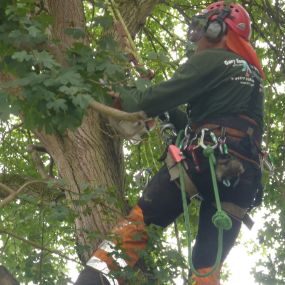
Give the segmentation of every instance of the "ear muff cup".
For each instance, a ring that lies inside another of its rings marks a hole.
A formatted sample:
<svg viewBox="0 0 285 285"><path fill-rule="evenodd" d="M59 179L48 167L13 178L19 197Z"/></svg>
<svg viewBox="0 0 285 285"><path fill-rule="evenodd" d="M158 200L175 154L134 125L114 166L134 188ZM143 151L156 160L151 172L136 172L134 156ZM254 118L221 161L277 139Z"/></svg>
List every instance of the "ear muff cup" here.
<svg viewBox="0 0 285 285"><path fill-rule="evenodd" d="M212 42L216 42L220 40L225 33L226 33L227 27L223 20L222 21L218 19L209 23L205 31L205 36L208 40Z"/></svg>

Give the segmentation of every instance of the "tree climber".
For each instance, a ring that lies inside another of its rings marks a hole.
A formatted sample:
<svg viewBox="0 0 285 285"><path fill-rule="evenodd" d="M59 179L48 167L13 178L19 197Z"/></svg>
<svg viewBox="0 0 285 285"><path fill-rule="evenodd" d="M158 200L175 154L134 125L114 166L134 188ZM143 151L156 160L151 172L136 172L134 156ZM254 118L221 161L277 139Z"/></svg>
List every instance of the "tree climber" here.
<svg viewBox="0 0 285 285"><path fill-rule="evenodd" d="M199 273L208 272L214 264L217 250L218 231L211 221L216 209L208 161L202 154L202 150L196 138L205 143L211 143L213 139L210 135L214 134L218 139L218 146L215 151L218 161L216 168L220 198L224 209L231 217L232 227L223 233L222 261L217 271L206 278L193 274L192 278L196 285L219 285L219 268L233 246L247 212L260 202L261 184L261 172L259 160L259 152L263 128L263 86L262 81L265 77L260 63L250 41L251 29L250 18L246 10L239 4L228 4L220 1L210 5L199 15L193 17L189 32L189 40L196 43L196 52L175 74L172 79L149 88L144 93L134 89L119 95L123 110L131 112L144 111L148 117L162 116L164 112L168 112L170 120L178 130L190 128L195 136L184 140L183 148L187 177L190 182L187 187L189 202L197 192L201 200L198 231L193 252L193 262ZM76 285L125 284L120 280L111 279L107 274L120 267L134 266L139 258L139 252L145 249L148 240L146 226L152 224L167 228L183 211L179 185L173 177L169 165L162 167L145 188L142 197L126 218L113 229L114 241L104 241L93 254L86 267L80 274ZM112 253L114 246L119 243L127 258L116 258ZM176 108L186 103L189 109L185 113ZM219 174L217 170L219 163L222 169ZM228 151L224 149L226 140ZM189 116L192 121L189 127Z"/></svg>

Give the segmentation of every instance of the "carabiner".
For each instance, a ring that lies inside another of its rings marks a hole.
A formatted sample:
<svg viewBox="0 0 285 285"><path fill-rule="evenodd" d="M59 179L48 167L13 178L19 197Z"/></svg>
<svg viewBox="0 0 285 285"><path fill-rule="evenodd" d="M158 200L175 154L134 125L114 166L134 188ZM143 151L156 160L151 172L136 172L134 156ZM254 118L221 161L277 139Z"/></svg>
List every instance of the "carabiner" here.
<svg viewBox="0 0 285 285"><path fill-rule="evenodd" d="M262 160L264 164L264 165L269 172L269 174L271 177L274 176L275 171L275 167L273 163L269 153L265 151L263 151L262 154Z"/></svg>
<svg viewBox="0 0 285 285"><path fill-rule="evenodd" d="M184 137L181 144L182 148L182 150L185 150L189 145L189 141L191 137L192 131L192 129L189 124L187 124L184 130Z"/></svg>
<svg viewBox="0 0 285 285"><path fill-rule="evenodd" d="M203 128L201 131L201 136L199 140L199 144L203 149L207 149L205 148L211 147L213 149L217 148L218 144L217 138L216 137L214 133L208 129L207 128ZM213 145L209 145L209 143L207 146L204 142L205 134L207 132L209 132L211 138L214 144Z"/></svg>
<svg viewBox="0 0 285 285"><path fill-rule="evenodd" d="M172 143L173 143L173 137L174 139L177 135L177 133L173 124L171 123L166 123L161 125L160 133L164 142L168 145Z"/></svg>

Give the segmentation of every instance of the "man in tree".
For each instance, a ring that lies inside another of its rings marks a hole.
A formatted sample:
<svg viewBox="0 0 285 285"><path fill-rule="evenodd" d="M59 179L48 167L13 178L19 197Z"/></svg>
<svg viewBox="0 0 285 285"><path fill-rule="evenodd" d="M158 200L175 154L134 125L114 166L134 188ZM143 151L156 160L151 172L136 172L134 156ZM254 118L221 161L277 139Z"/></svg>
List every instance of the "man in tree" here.
<svg viewBox="0 0 285 285"><path fill-rule="evenodd" d="M240 230L241 224L248 211L257 204L261 188L261 174L259 162L259 150L263 127L263 95L262 80L264 73L254 50L249 41L251 32L250 17L244 8L238 4L227 4L222 1L212 4L199 15L194 17L190 26L189 39L197 45L195 54L177 71L172 79L150 88L143 92L133 90L119 95L124 110L131 112L143 110L148 117L159 116L167 111L176 129L183 129L189 125L186 114L175 108L183 104L187 104L192 128L201 140L201 133L206 143L213 144L213 132L219 139L215 153L218 160L216 171L221 201L224 209L231 217L232 227L223 233L222 261L219 268L234 244ZM104 241L95 252L78 278L77 285L124 284L121 280L110 279L108 273L126 266L134 266L139 258L139 251L145 249L147 242L146 225L153 224L164 227L172 223L183 211L181 194L178 183L172 178L170 168L164 165L147 186L138 203L124 220L120 222L113 231L115 237L113 241ZM183 151L186 161L186 170L194 192L188 189L190 199L197 191L201 199L199 226L193 253L194 266L200 274L209 272L215 263L218 240L218 230L211 221L216 209L210 171L207 158L203 157L201 145L194 139L184 140ZM219 285L219 269L215 272L206 278L193 274L192 278L196 285ZM113 251L115 245L120 245L127 258L117 258ZM219 174L218 167L220 162L223 169ZM225 149L225 139L229 150Z"/></svg>

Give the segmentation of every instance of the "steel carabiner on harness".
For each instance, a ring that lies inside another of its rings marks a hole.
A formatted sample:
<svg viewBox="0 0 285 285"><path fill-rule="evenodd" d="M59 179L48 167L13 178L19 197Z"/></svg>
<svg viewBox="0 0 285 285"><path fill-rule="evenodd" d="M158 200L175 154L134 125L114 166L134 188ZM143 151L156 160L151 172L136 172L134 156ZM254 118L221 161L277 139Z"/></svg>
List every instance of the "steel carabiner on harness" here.
<svg viewBox="0 0 285 285"><path fill-rule="evenodd" d="M201 172L200 161L198 157L197 151L199 147L199 145L195 145L191 144L187 147L186 151L189 152L192 158L196 172Z"/></svg>
<svg viewBox="0 0 285 285"><path fill-rule="evenodd" d="M228 148L226 142L226 128L224 127L222 127L221 134L220 138L219 136L218 139L219 150L221 154L222 155L228 155Z"/></svg>
<svg viewBox="0 0 285 285"><path fill-rule="evenodd" d="M175 138L176 136L177 138L177 133L175 128L173 124L171 123L163 123L165 124L161 124L160 132L162 139L165 143L167 145L168 145L172 144Z"/></svg>
<svg viewBox="0 0 285 285"><path fill-rule="evenodd" d="M219 138L218 136L218 145L221 156L225 158L228 157L228 147L226 143L226 128L224 127L222 127L221 134ZM231 183L229 179L224 179L222 180L223 184L227 187L230 187L231 185Z"/></svg>
<svg viewBox="0 0 285 285"><path fill-rule="evenodd" d="M273 163L269 152L263 151L261 151L261 157L264 167L265 165L266 170L268 170L271 177L274 176L275 171L275 167Z"/></svg>
<svg viewBox="0 0 285 285"><path fill-rule="evenodd" d="M200 136L198 145L200 145L203 149L207 149L209 147L213 149L216 149L218 146L218 141L215 134L213 132L206 128L202 128L204 129L201 129L201 136ZM209 132L209 134L211 138L213 144L211 145L210 143L206 144L205 143L205 138L206 132Z"/></svg>

